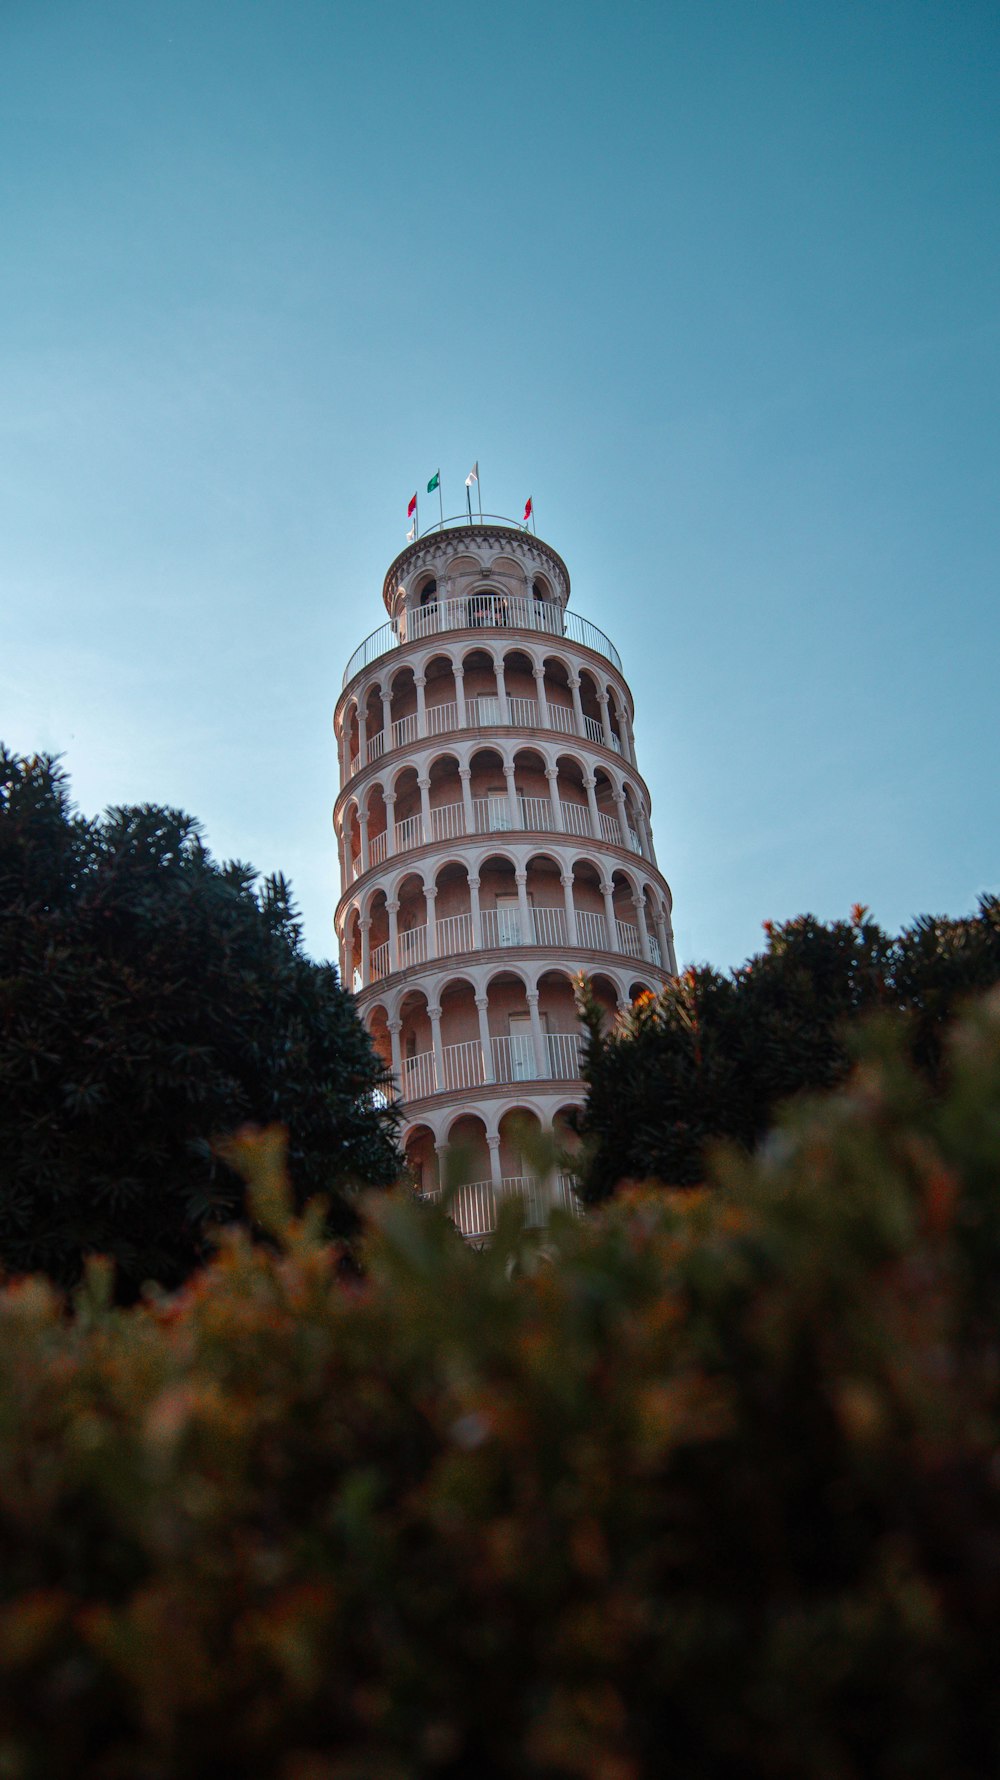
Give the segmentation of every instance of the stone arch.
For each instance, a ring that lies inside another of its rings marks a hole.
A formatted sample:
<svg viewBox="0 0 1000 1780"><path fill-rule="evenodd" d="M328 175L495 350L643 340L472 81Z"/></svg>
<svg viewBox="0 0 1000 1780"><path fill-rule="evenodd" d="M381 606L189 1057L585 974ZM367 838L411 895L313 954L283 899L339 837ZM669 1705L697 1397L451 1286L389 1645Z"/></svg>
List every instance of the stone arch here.
<svg viewBox="0 0 1000 1780"><path fill-rule="evenodd" d="M430 1124L419 1120L408 1128L402 1141L402 1145L415 1190L429 1198L437 1198L440 1190L437 1150L435 1133Z"/></svg>

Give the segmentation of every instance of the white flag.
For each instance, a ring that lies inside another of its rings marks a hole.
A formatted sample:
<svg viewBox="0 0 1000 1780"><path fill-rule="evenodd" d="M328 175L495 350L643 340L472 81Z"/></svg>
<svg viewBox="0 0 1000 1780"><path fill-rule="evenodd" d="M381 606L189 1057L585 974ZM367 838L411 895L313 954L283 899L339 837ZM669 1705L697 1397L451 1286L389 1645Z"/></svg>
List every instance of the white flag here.
<svg viewBox="0 0 1000 1780"><path fill-rule="evenodd" d="M413 541L415 537L415 521L407 533L407 541Z"/></svg>
<svg viewBox="0 0 1000 1780"><path fill-rule="evenodd" d="M468 489L474 482L478 484L478 460L473 466L472 470L465 480L465 485Z"/></svg>

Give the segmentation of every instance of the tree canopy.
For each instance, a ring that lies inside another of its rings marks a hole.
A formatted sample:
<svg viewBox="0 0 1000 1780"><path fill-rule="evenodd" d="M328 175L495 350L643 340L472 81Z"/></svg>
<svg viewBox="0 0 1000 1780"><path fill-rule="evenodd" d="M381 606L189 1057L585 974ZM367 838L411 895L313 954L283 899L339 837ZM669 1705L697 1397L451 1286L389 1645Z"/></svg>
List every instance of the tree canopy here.
<svg viewBox="0 0 1000 1780"><path fill-rule="evenodd" d="M705 965L686 970L656 997L644 996L614 1028L603 1031L600 1011L584 983L579 1002L589 1033L584 1073L590 1093L581 1122L583 1198L592 1203L607 1197L621 1180L655 1178L673 1186L690 1186L704 1179L706 1144L725 1137L750 1150L768 1133L779 1105L800 1092L830 1089L844 1079L850 1066L860 1021L879 1012L897 1011L905 1019L910 1055L931 1089L939 1085L944 1031L964 997L1000 981L1000 898L986 896L973 917L955 920L925 917L892 938L858 905L849 920L824 924L808 914L780 926L766 923L767 949L727 976Z"/></svg>
<svg viewBox="0 0 1000 1780"><path fill-rule="evenodd" d="M401 1168L384 1070L332 965L305 956L289 886L279 874L259 882L251 866L213 861L196 821L179 811L150 805L111 808L100 820L85 820L71 805L67 778L53 757L21 758L0 746L0 1261L10 1271L42 1270L63 1284L77 1278L84 1255L97 1250L114 1258L125 1295L149 1279L175 1286L201 1258L216 1226L242 1215L242 1185L213 1149L213 1141L249 1121L287 1126L291 1179L299 1203L318 1192L328 1195L330 1232L348 1236L356 1226L351 1184L387 1185Z"/></svg>

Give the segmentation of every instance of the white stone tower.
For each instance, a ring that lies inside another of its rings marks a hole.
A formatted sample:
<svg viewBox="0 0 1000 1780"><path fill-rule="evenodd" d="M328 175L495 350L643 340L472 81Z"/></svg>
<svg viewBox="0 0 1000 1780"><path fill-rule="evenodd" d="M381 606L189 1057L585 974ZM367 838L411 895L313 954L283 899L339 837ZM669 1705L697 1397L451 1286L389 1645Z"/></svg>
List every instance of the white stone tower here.
<svg viewBox="0 0 1000 1780"><path fill-rule="evenodd" d="M454 1214L471 1240L489 1233L503 1192L532 1193L517 1145L519 1116L550 1128L567 1109L584 1104L572 977L586 970L610 1019L642 990L658 990L675 970L669 888L654 859L648 792L637 768L632 729L633 703L615 647L596 625L570 611L567 567L552 548L508 519L445 520L409 546L391 563L382 592L390 619L362 643L348 662L334 720L341 784L333 815L341 857L342 893L336 912L342 974L405 1102L401 1140L425 1192L437 1190L440 1154L461 1143L471 1181L459 1195Z"/></svg>

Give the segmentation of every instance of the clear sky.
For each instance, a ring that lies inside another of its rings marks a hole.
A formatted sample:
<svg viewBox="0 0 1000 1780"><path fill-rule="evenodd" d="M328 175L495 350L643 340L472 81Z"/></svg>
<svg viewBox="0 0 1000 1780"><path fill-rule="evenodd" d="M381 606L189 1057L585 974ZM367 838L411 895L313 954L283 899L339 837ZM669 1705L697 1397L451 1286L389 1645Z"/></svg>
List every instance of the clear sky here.
<svg viewBox="0 0 1000 1780"><path fill-rule="evenodd" d="M0 0L0 735L14 748L63 751L82 808L145 800L178 804L202 819L212 851L292 876L314 955L333 952L335 755L330 722L346 656L382 620L381 577L405 539L407 496L439 467L449 510L478 458L486 509L518 516L532 493L540 531L568 561L575 606L617 641L636 700L638 756L651 789L658 858L673 888L679 957L731 966L760 945L762 919L841 914L860 899L889 927L923 911L961 914L1000 879L998 804L998 385L1000 381L1000 13L994 0L663 0L348 5L324 0Z"/></svg>

